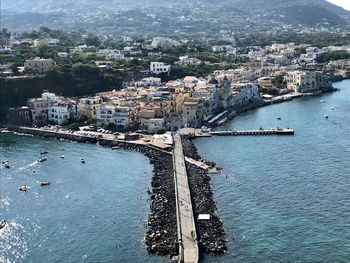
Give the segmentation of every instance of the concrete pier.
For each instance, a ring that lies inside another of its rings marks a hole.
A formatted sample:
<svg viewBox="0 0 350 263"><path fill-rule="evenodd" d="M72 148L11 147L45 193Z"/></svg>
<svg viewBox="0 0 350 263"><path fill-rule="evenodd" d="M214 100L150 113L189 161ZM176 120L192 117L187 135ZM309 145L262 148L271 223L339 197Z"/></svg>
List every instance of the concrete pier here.
<svg viewBox="0 0 350 263"><path fill-rule="evenodd" d="M174 136L173 160L175 188L176 202L177 222L179 245L179 263L197 263L199 259L199 252L197 240L197 236L191 196L187 174L181 139L180 133L176 133Z"/></svg>
<svg viewBox="0 0 350 263"><path fill-rule="evenodd" d="M209 134L219 136L228 136L247 135L292 135L294 134L294 130L289 128L284 129L280 128L276 128L274 129L266 130L262 129L258 130L254 130L234 131L221 131L209 132Z"/></svg>

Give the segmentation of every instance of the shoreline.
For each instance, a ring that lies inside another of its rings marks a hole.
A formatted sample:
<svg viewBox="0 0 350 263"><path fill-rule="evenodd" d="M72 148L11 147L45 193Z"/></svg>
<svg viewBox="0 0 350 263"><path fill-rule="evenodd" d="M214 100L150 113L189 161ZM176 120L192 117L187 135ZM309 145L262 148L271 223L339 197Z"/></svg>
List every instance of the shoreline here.
<svg viewBox="0 0 350 263"><path fill-rule="evenodd" d="M335 92L339 91L339 89L332 87L332 89L319 92L320 93L304 93L288 94L275 97L271 100L264 100L256 101L250 104L241 105L237 107L229 109L227 115L222 117L227 119L223 122L219 121L223 119L222 118L215 122L211 127L212 128L216 128L225 125L229 123L240 114L253 110L272 105L286 102L291 101L298 98L307 98L320 96L324 94Z"/></svg>

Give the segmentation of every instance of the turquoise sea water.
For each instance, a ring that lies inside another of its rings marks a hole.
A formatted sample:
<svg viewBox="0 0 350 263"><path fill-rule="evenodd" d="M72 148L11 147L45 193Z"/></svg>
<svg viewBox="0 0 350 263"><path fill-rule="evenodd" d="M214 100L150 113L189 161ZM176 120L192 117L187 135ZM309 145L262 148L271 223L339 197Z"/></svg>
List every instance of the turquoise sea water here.
<svg viewBox="0 0 350 263"><path fill-rule="evenodd" d="M222 220L229 239L229 255L219 258L208 258L207 262L306 262L338 263L350 261L350 85L350 81L343 81L334 85L342 91L306 99L298 99L294 101L275 105L248 112L235 119L232 123L220 129L251 129L279 127L293 127L296 131L294 136L221 137L197 139L195 143L202 155L207 159L216 161L228 177L222 176L213 177L214 193ZM329 119L324 118L325 114L329 115ZM280 122L276 117L281 117ZM324 99L325 103L319 101Z"/></svg>
<svg viewBox="0 0 350 263"><path fill-rule="evenodd" d="M62 262L66 263L85 262L162 262L164 258L148 256L142 242L146 230L145 225L148 213L147 190L149 186L152 169L148 159L141 154L124 150L117 151L89 144L82 144L52 140L46 140L30 137L23 137L10 134L0 134L1 160L9 160L12 166L10 169L1 168L0 189L0 218L8 220L8 225L0 231L0 262L30 262L34 263L49 262ZM46 163L35 163L39 153L48 151ZM31 188L25 193L19 192L18 187L25 184ZM39 186L39 181L51 181L51 185L44 187ZM85 158L86 164L80 164L80 158ZM64 154L64 160L60 159L60 154Z"/></svg>
<svg viewBox="0 0 350 263"><path fill-rule="evenodd" d="M205 257L203 263L220 262L231 263L286 262L321 263L350 261L350 80L335 84L341 91L315 98L303 99L262 108L244 114L222 129L252 129L290 126L296 130L296 135L290 136L218 137L197 139L195 143L204 157L217 162L223 169L223 175L213 176L214 195L229 241L229 254L221 257ZM0 169L0 217L7 220L8 224L0 233L0 262L11 263L16 262L34 263L49 262L170 262L167 257L148 256L142 242L146 229L145 225L148 212L147 195L152 169L148 159L142 155L131 151L117 151L89 144L82 144L4 134L0 134L0 159L11 161L11 169ZM39 164L35 163L39 153L48 150L48 161ZM18 187L25 184L31 188L25 193L18 192ZM39 187L39 181L52 181L49 187ZM86 165L80 163L80 158L85 158ZM330 116L327 121L324 117L325 113ZM60 160L61 153L66 157Z"/></svg>

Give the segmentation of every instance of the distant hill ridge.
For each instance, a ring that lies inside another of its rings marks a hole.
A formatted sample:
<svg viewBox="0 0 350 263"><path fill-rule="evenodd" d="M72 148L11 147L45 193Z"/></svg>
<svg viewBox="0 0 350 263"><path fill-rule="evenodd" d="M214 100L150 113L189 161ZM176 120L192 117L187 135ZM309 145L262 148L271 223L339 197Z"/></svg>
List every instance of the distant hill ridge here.
<svg viewBox="0 0 350 263"><path fill-rule="evenodd" d="M114 23L130 30L139 30L142 26L147 31L147 23L158 23L166 25L166 27L152 26L157 33L167 33L165 29L176 31L191 28L199 31L211 27L213 19L218 19L220 23L224 25L231 20L243 25L252 18L254 24L274 24L282 23L294 25L302 25L313 26L317 25L330 26L350 25L350 12L324 0L171 0L167 1L151 0L37 0L1 0L1 7L3 19L2 24L11 28L31 28L45 25L54 27L96 29L106 27L113 27ZM157 19L152 21L147 18L147 14L156 14ZM205 24L202 28L200 24L192 22L199 18ZM187 18L183 22L177 23L178 18L183 16ZM133 12L142 15L135 18ZM129 17L133 19L128 21Z"/></svg>

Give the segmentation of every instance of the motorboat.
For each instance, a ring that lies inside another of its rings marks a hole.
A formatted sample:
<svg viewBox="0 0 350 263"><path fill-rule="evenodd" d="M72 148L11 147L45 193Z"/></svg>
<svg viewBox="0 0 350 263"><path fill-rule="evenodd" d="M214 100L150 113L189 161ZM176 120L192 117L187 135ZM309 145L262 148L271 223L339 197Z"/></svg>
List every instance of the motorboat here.
<svg viewBox="0 0 350 263"><path fill-rule="evenodd" d="M46 186L50 185L50 182L46 181L42 182L39 184L42 186Z"/></svg>
<svg viewBox="0 0 350 263"><path fill-rule="evenodd" d="M46 151L42 152L39 154L43 155L49 153Z"/></svg>
<svg viewBox="0 0 350 263"><path fill-rule="evenodd" d="M0 223L0 229L3 229L4 228L6 224L6 220L1 220Z"/></svg>
<svg viewBox="0 0 350 263"><path fill-rule="evenodd" d="M10 165L7 161L4 165L5 168L10 169Z"/></svg>
<svg viewBox="0 0 350 263"><path fill-rule="evenodd" d="M281 120L281 117L277 117L277 120Z"/></svg>
<svg viewBox="0 0 350 263"><path fill-rule="evenodd" d="M324 115L324 118L328 119L330 117L328 115Z"/></svg>
<svg viewBox="0 0 350 263"><path fill-rule="evenodd" d="M85 164L85 161L82 157L81 162L81 163Z"/></svg>
<svg viewBox="0 0 350 263"><path fill-rule="evenodd" d="M60 158L63 159L64 159L64 155L61 155Z"/></svg>
<svg viewBox="0 0 350 263"><path fill-rule="evenodd" d="M24 186L19 187L19 191L24 192L25 192L30 188L26 185L22 185Z"/></svg>
<svg viewBox="0 0 350 263"><path fill-rule="evenodd" d="M325 101L323 100L319 101L322 103L325 103Z"/></svg>
<svg viewBox="0 0 350 263"><path fill-rule="evenodd" d="M46 157L42 157L38 159L38 162L43 162L47 160L47 158Z"/></svg>
<svg viewBox="0 0 350 263"><path fill-rule="evenodd" d="M331 110L334 110L334 107L332 107Z"/></svg>

